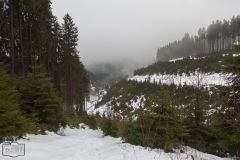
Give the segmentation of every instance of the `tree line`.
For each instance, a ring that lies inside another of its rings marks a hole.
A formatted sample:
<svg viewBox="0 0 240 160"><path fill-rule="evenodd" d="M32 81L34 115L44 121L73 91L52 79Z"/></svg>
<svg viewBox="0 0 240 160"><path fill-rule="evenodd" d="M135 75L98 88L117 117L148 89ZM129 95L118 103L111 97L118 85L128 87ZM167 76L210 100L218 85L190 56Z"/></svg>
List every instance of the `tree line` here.
<svg viewBox="0 0 240 160"><path fill-rule="evenodd" d="M194 36L190 36L187 32L185 35L181 40L176 41L172 42L167 45L163 47L158 48L156 60L159 61L164 61L176 58L184 57L200 53L204 53L217 52L225 50L229 50L233 49L233 45L237 43L238 39L238 37L237 33L239 32L240 26L238 22L240 18L239 16L233 16L230 22L224 19L223 21L219 20L213 21L207 28L203 27L198 29L198 34Z"/></svg>
<svg viewBox="0 0 240 160"><path fill-rule="evenodd" d="M0 121L0 126L7 125L10 129L15 125L14 121L8 123L7 119L11 119L10 112L18 112L21 114L17 114L22 121L24 131L28 130L31 125L33 128L40 127L44 133L45 129L56 131L59 127L71 122L76 117L83 115L86 111L85 102L88 98L89 90L89 81L87 72L79 56L79 51L77 50L78 40L78 29L75 25L71 16L67 13L63 18L63 23L59 24L56 16L52 13L50 0L0 0L0 72L1 70L0 91L3 95L6 91L9 97L3 96L0 97L0 112L1 118L7 118ZM15 135L14 129L7 131L0 131L0 137ZM7 101L11 101L8 106Z"/></svg>
<svg viewBox="0 0 240 160"><path fill-rule="evenodd" d="M177 75L177 74L181 75L184 73L189 74L193 73L199 68L200 68L202 72L209 73L218 73L222 72L221 67L221 63L219 63L223 57L222 53L217 53L213 54L207 54L203 55L199 54L197 56L193 57L186 57L181 60L172 61L159 61L147 67L140 68L135 70L133 75L144 75L163 74L172 74ZM236 52L230 52L232 53L231 55Z"/></svg>

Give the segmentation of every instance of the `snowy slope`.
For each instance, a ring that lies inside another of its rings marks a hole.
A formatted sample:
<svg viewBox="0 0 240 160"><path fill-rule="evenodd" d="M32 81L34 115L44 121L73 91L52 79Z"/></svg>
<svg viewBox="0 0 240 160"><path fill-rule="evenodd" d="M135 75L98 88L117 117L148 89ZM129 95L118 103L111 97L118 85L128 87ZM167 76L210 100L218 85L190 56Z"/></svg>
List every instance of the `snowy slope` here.
<svg viewBox="0 0 240 160"><path fill-rule="evenodd" d="M200 85L208 86L215 85L228 85L226 78L230 76L230 74L214 73L209 73L199 72L197 69L195 72L188 74L184 73L180 75L180 74L175 75L165 74L142 75L136 75L129 78L127 79L130 80L134 80L140 82L148 81L148 82L152 83L154 82L159 83L159 82L167 84L172 84L172 83L177 85L181 84L182 86L183 84L190 85L196 85L196 82L199 80L201 84ZM180 58L169 60L169 62L181 61L184 58L182 57ZM240 53L236 54L231 54L233 57L237 57L240 56ZM229 54L223 54L223 56L228 56ZM189 57L192 59L197 59L199 58ZM201 57L204 58L206 57Z"/></svg>
<svg viewBox="0 0 240 160"><path fill-rule="evenodd" d="M229 85L226 78L230 76L231 75L226 74L214 73L206 73L195 71L194 73L188 74L183 73L183 74L172 75L168 74L158 74L139 76L141 75L136 75L129 78L127 79L129 80L133 80L139 82L144 82L146 81L150 83L162 83L170 85L170 84L174 84L179 85L179 84L184 85L184 84L188 85L209 87L217 85ZM112 97L112 99L108 102L107 103L96 108L95 107L96 102L101 100L102 96L101 98L95 95L90 95L90 100L87 104L87 108L88 114L96 114L97 112L102 116L104 113L107 117L108 112L111 112L111 114L116 116L116 113L112 112L111 108L113 107L112 103L111 103L113 99L116 100L122 97ZM140 107L140 106L144 106L145 99L144 95L136 95L135 100L133 99L129 101L129 102L125 104L134 111ZM104 93L100 95L103 96L107 92L105 91L101 91ZM118 103L114 106L120 106ZM119 113L123 112L121 111L121 109ZM121 115L117 115L122 117Z"/></svg>
<svg viewBox="0 0 240 160"><path fill-rule="evenodd" d="M17 157L14 159L21 160L150 160L154 159L163 160L175 160L179 159L190 160L192 155L196 160L222 160L224 159L211 155L202 153L192 149L188 148L186 149L186 153L165 153L159 149L151 150L138 146L134 146L127 143L122 143L120 138L114 138L107 136L103 138L102 131L98 130L92 130L87 128L74 129L66 128L65 132L65 136L61 136L53 133L48 133L48 135L34 135L30 134L26 136L26 139L22 139L17 142L25 144L25 156ZM10 157L0 156L0 160L8 160L13 159ZM225 160L229 160L226 157ZM0 151L2 152L2 147Z"/></svg>
<svg viewBox="0 0 240 160"><path fill-rule="evenodd" d="M188 75L184 73L182 75L178 74L176 75L164 74L160 74L146 75L142 76L138 75L130 77L128 80L134 80L140 82L148 81L151 83L155 83L153 82L159 83L159 82L167 84L172 84L172 83L177 85L181 84L182 85L186 84L187 85L196 85L199 81L201 84L199 85L206 85L204 86L215 85L227 85L226 77L230 76L228 75L227 75L216 73L200 73L196 71L195 73L192 73Z"/></svg>

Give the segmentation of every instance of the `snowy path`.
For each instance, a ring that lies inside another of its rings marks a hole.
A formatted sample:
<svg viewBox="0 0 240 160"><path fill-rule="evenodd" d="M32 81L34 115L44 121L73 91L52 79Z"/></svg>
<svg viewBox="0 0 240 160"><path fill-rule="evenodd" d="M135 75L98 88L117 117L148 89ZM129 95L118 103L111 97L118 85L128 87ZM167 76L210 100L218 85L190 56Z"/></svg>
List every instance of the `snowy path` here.
<svg viewBox="0 0 240 160"><path fill-rule="evenodd" d="M139 146L135 146L125 143L121 143L121 140L118 138L114 138L107 136L103 138L101 130L79 129L71 129L67 128L65 131L66 136L61 136L51 133L47 135L27 135L27 139L22 139L17 142L25 144L25 156L17 157L14 159L19 160L82 160L151 160L156 159L160 160L191 159L190 155L184 154L170 154L164 153L161 149L157 150L149 151ZM194 152L196 156L205 160L221 160L221 158L199 152ZM6 160L13 159L13 158L0 155L0 159ZM2 152L2 146L0 151Z"/></svg>

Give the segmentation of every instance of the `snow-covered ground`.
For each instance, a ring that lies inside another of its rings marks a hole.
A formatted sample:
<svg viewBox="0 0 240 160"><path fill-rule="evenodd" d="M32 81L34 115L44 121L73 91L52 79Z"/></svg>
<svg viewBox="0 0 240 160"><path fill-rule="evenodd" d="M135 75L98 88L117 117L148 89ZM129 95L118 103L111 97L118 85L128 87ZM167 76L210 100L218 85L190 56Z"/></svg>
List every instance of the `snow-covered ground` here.
<svg viewBox="0 0 240 160"><path fill-rule="evenodd" d="M25 143L25 156L21 156L14 158L17 160L151 160L155 159L162 160L192 160L192 155L195 160L231 160L228 158L221 158L211 155L196 151L190 148L186 148L186 153L165 153L159 149L155 149L151 150L139 146L135 146L127 143L122 143L121 138L113 138L109 136L103 137L102 131L98 130L92 130L87 128L74 129L66 128L64 132L65 136L61 136L51 132L46 135L36 135L28 134L25 139L18 140L19 143ZM1 156L0 157L1 160L9 160L13 158L0 155ZM0 150L2 153L2 147Z"/></svg>
<svg viewBox="0 0 240 160"><path fill-rule="evenodd" d="M182 75L178 74L176 75L164 74L160 74L146 75L142 76L138 75L130 77L128 80L134 80L140 82L148 81L148 82L152 83L156 82L157 83L161 82L162 83L169 84L173 84L180 85L178 84L185 85L183 84L190 85L196 85L200 83L201 87L203 84L204 86L215 85L227 85L226 77L230 76L229 75L216 73L200 73L196 71L195 73L192 73L188 75L184 73Z"/></svg>

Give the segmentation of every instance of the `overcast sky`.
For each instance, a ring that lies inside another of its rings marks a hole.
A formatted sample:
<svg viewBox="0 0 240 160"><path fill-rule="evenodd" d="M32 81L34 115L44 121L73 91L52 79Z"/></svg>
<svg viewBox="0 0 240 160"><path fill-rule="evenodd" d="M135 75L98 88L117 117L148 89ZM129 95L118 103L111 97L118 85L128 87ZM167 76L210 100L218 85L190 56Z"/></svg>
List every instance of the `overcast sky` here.
<svg viewBox="0 0 240 160"><path fill-rule="evenodd" d="M100 62L123 60L128 60L135 61L144 65L152 63L156 56L158 47L161 47L175 40L181 39L187 31L191 35L195 35L200 27L208 27L214 19L224 20L222 19L230 20L233 15L240 15L240 0L52 0L52 8L53 14L57 16L59 23L63 22L62 18L67 13L69 13L79 30L78 35L79 33L78 51L79 49L81 59L87 67L95 63Z"/></svg>

